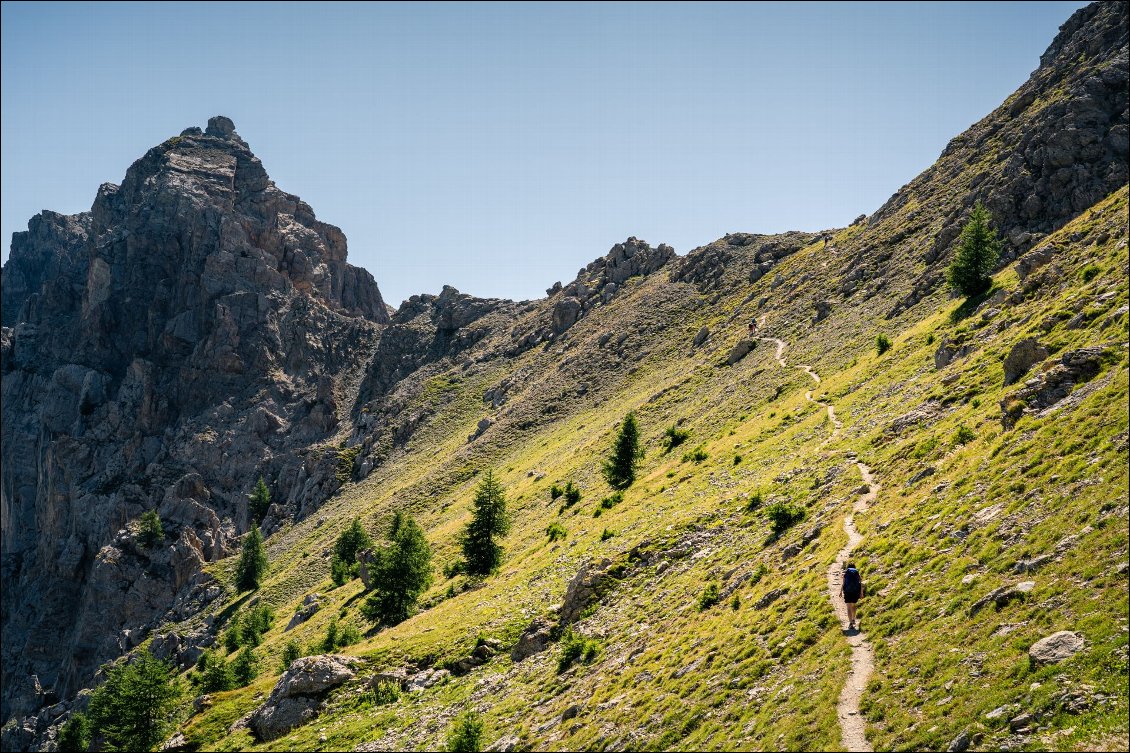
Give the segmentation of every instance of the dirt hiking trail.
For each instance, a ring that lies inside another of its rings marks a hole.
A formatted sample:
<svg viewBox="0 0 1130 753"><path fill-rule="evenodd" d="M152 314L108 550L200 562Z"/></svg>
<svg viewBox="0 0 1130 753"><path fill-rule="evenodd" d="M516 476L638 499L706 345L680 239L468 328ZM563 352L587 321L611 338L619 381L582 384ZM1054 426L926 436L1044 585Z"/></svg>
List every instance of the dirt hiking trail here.
<svg viewBox="0 0 1130 753"><path fill-rule="evenodd" d="M852 510L842 521L849 542L839 553L827 572L828 594L844 635L851 647L851 667L837 704L837 715L841 730L843 751L873 751L865 736L865 721L860 714L860 701L874 667L874 649L860 629L848 629L847 607L840 595L844 567L863 538L854 525L854 515L866 511L877 496L879 488L869 467L857 459L855 452L848 452L847 457L859 470L863 483L858 489L859 495L854 502ZM806 399L825 408L833 430L821 443L821 447L833 440L841 431L842 423L836 416L832 404L814 398L812 390L808 390L805 395ZM775 343L776 347L775 359L782 368L789 367L783 355L787 346L784 341L774 337L756 336L758 340ZM809 365L794 367L803 371L819 386L821 378ZM764 315L758 325L764 326Z"/></svg>

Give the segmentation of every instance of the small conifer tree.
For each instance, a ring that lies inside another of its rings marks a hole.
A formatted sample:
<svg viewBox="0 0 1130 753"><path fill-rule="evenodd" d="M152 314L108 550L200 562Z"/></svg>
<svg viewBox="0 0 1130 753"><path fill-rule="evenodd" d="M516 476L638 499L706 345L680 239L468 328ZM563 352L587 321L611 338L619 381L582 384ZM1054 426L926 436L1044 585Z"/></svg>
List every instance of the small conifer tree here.
<svg viewBox="0 0 1130 753"><path fill-rule="evenodd" d="M354 518L351 523L338 538L335 544L333 557L331 561L331 576L335 585L342 585L357 575L358 569L358 554L364 550L371 547L373 543L371 538L361 524L359 518Z"/></svg>
<svg viewBox="0 0 1130 753"><path fill-rule="evenodd" d="M389 544L378 550L375 557L374 588L362 606L362 613L370 620L388 625L398 624L408 618L420 595L428 588L432 580L431 561L432 553L423 531L411 517L397 510L394 515L388 534Z"/></svg>
<svg viewBox="0 0 1130 753"><path fill-rule="evenodd" d="M258 588L267 570L268 564L268 559L264 548L262 536L257 527L252 527L244 541L241 553L236 568L236 586L239 591L254 590Z"/></svg>
<svg viewBox="0 0 1130 753"><path fill-rule="evenodd" d="M235 681L231 666L223 657L212 651L205 651L198 662L197 667L200 673L199 678L200 689L206 693L220 692L230 690L235 687Z"/></svg>
<svg viewBox="0 0 1130 753"><path fill-rule="evenodd" d="M184 696L184 688L172 664L160 661L147 651L127 663L122 663L111 669L105 682L95 690L91 697L89 714L94 732L103 737L103 749L111 751L151 751L168 736L175 723L174 711Z"/></svg>
<svg viewBox="0 0 1130 753"><path fill-rule="evenodd" d="M258 660L251 646L246 646L241 650L232 663L232 672L235 682L238 687L243 687L251 683L258 675Z"/></svg>
<svg viewBox="0 0 1130 753"><path fill-rule="evenodd" d="M76 753L85 751L89 748L91 741L91 725L88 717L81 713L73 713L64 724L60 732L58 743L58 750L63 753Z"/></svg>
<svg viewBox="0 0 1130 753"><path fill-rule="evenodd" d="M629 412L622 423L613 446L612 454L604 464L603 471L606 480L613 489L626 489L634 482L636 467L643 454L639 442L639 428L633 413Z"/></svg>
<svg viewBox="0 0 1130 753"><path fill-rule="evenodd" d="M263 478L260 477L252 493L249 497L249 510L252 521L262 521L266 514L271 503L271 499L269 490Z"/></svg>
<svg viewBox="0 0 1130 753"><path fill-rule="evenodd" d="M493 472L488 470L483 480L477 488L473 504L472 520L464 531L461 542L468 574L477 575L488 575L498 567L502 559L502 548L496 539L503 536L509 531L510 523L506 510L505 493L502 486L493 476Z"/></svg>
<svg viewBox="0 0 1130 753"><path fill-rule="evenodd" d="M474 712L466 712L457 719L448 734L446 749L452 753L476 753L482 750L482 739L484 731L484 724Z"/></svg>
<svg viewBox="0 0 1130 753"><path fill-rule="evenodd" d="M164 538L164 531L160 518L155 510L148 510L141 515L140 524L139 540L142 545L147 548L151 548L163 542Z"/></svg>
<svg viewBox="0 0 1130 753"><path fill-rule="evenodd" d="M995 231L990 226L991 214L979 201L972 211L969 219L962 229L956 254L947 271L947 280L952 287L967 297L979 295L988 291L993 283L991 278L1000 254L1001 242Z"/></svg>
<svg viewBox="0 0 1130 753"><path fill-rule="evenodd" d="M297 640L291 639L285 646L283 650L281 662L283 672L287 671L292 663L296 660L301 657L302 653L300 645Z"/></svg>

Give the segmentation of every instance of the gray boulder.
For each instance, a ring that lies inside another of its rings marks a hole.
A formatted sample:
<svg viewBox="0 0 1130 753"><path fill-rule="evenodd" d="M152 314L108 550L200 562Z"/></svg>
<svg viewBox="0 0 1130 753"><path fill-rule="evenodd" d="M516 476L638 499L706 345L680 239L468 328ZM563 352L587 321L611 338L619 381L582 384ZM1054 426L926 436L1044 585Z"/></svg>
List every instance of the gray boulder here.
<svg viewBox="0 0 1130 753"><path fill-rule="evenodd" d="M1068 659L1085 648L1085 640L1081 634L1070 631L1059 631L1039 640L1030 647L1028 653L1031 661L1036 665L1054 664Z"/></svg>
<svg viewBox="0 0 1130 753"><path fill-rule="evenodd" d="M247 723L258 739L265 742L278 738L294 728L308 722L317 716L324 694L354 677L353 666L359 661L351 657L336 655L319 655L296 659L276 684L267 701L250 715Z"/></svg>
<svg viewBox="0 0 1130 753"><path fill-rule="evenodd" d="M1049 245L1036 248L1021 256L1015 263L1015 269L1020 280L1023 281L1034 271L1040 267L1050 262L1053 259L1055 248Z"/></svg>
<svg viewBox="0 0 1130 753"><path fill-rule="evenodd" d="M1015 344L1006 357L1003 364L1004 370L1004 383L1008 385L1013 383L1026 373L1030 368L1048 357L1048 350L1033 338L1027 338Z"/></svg>
<svg viewBox="0 0 1130 753"><path fill-rule="evenodd" d="M277 695L282 698L304 695L318 694L340 685L354 677L353 667L359 660L341 655L316 655L295 660L280 679L272 692L272 696Z"/></svg>
<svg viewBox="0 0 1130 753"><path fill-rule="evenodd" d="M233 121L225 116L220 115L210 118L205 132L207 136L212 136L225 139L230 139L235 133L235 126Z"/></svg>
<svg viewBox="0 0 1130 753"><path fill-rule="evenodd" d="M288 631L308 620L311 617L320 609L320 595L316 593L305 596L303 601L303 605L295 612L285 629L284 632Z"/></svg>
<svg viewBox="0 0 1130 753"><path fill-rule="evenodd" d="M248 725L258 739L264 742L270 741L287 734L290 730L308 723L317 717L320 706L320 700L310 697L282 698L272 704L270 701L254 712L248 721Z"/></svg>
<svg viewBox="0 0 1130 753"><path fill-rule="evenodd" d="M426 669L418 673L407 678L404 689L410 692L417 692L428 688L441 682L450 676L450 671L443 669Z"/></svg>
<svg viewBox="0 0 1130 753"><path fill-rule="evenodd" d="M577 620L588 605L597 598L606 580L611 576L609 569L613 563L606 558L598 562L590 561L583 565L568 583L559 613L559 624L567 625Z"/></svg>
<svg viewBox="0 0 1130 753"><path fill-rule="evenodd" d="M693 342L694 347L699 347L710 337L710 329L704 325L695 335Z"/></svg>
<svg viewBox="0 0 1130 753"><path fill-rule="evenodd" d="M990 604L994 604L999 611L1015 600L1025 598L1027 594L1033 590L1036 585L1034 581L1025 581L1017 584L999 587L976 601L970 606L969 615L974 615Z"/></svg>
<svg viewBox="0 0 1130 753"><path fill-rule="evenodd" d="M968 343L961 344L957 344L947 339L939 345L935 352L934 356L935 368L941 370L958 358L963 358L974 350L973 345Z"/></svg>
<svg viewBox="0 0 1130 753"><path fill-rule="evenodd" d="M553 329L556 334L561 334L565 332L579 320L582 312L582 307L581 303L577 298L571 297L566 297L556 303L554 307L552 316L553 320Z"/></svg>
<svg viewBox="0 0 1130 753"><path fill-rule="evenodd" d="M551 632L552 626L550 622L543 618L535 618L519 637L517 642L511 651L511 659L515 662L519 662L528 657L546 650L551 640Z"/></svg>
<svg viewBox="0 0 1130 753"><path fill-rule="evenodd" d="M726 363L732 366L740 361L756 347L756 341L751 339L743 339L736 344L731 350L726 359Z"/></svg>

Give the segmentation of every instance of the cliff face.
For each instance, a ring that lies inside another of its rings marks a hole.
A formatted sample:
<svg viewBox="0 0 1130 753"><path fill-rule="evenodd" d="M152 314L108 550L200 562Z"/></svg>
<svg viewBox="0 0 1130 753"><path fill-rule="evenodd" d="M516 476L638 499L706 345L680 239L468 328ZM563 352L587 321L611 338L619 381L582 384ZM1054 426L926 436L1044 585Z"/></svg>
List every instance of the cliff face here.
<svg viewBox="0 0 1130 753"><path fill-rule="evenodd" d="M44 211L13 239L11 259L3 269L3 444L0 483L3 518L3 662L6 676L35 678L3 685L3 717L31 710L49 691L66 696L89 682L99 664L127 649L180 597L180 608L210 592L197 564L226 554L233 536L247 527L245 495L260 473L269 480L276 499L293 510L312 509L337 486L332 460L306 450L335 433L359 352L366 352L390 317L371 274L346 263L346 240L340 229L317 220L308 204L277 188L227 118L215 117L204 132L194 127L154 148L130 167L121 186L103 184L89 212L70 217ZM130 544L128 524L146 509L160 509L169 539L151 552Z"/></svg>

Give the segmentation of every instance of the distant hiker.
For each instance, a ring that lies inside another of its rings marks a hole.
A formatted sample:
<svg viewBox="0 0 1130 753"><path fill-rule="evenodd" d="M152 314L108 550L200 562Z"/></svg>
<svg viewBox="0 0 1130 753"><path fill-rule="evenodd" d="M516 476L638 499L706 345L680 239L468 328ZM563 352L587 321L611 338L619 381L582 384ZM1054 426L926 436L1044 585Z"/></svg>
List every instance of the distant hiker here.
<svg viewBox="0 0 1130 753"><path fill-rule="evenodd" d="M826 249L829 244L831 239L831 235L828 233L824 233L823 236L824 246Z"/></svg>
<svg viewBox="0 0 1130 753"><path fill-rule="evenodd" d="M841 594L846 604L849 618L849 629L856 629L858 623L856 602L864 595L865 589L859 572L852 562L848 562L844 570L841 588Z"/></svg>
<svg viewBox="0 0 1130 753"><path fill-rule="evenodd" d="M752 336L756 332L757 324L757 320L753 318L750 322L748 326L748 334Z"/></svg>

